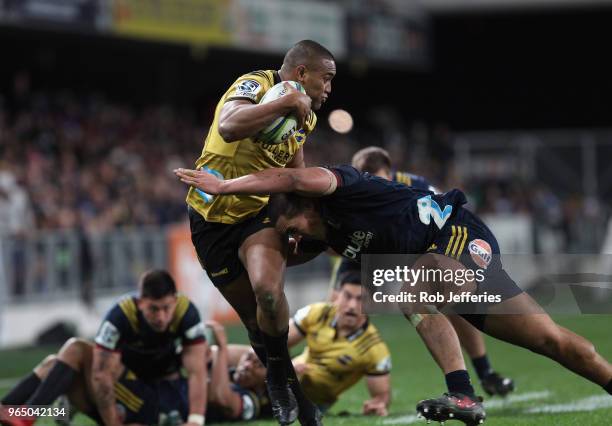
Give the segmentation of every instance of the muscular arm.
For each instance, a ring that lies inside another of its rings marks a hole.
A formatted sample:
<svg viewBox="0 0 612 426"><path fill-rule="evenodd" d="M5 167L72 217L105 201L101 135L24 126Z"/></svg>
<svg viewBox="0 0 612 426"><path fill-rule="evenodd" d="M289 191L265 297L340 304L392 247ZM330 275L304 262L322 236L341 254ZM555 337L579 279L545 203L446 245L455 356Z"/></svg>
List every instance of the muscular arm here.
<svg viewBox="0 0 612 426"><path fill-rule="evenodd" d="M235 179L221 180L215 176L204 171L181 169L175 170L175 174L185 183L195 187L211 195L224 194L267 194L291 192L296 192L309 196L321 196L335 192L338 183L336 176L330 170L320 167L309 167L305 168L276 168L266 169L253 174L246 175Z"/></svg>
<svg viewBox="0 0 612 426"><path fill-rule="evenodd" d="M218 345L214 356L210 386L211 392L209 396L209 402L213 403L221 408L228 417L235 419L239 417L242 403L242 399L238 393L232 391L228 371L229 364L228 360L229 356L228 345Z"/></svg>
<svg viewBox="0 0 612 426"><path fill-rule="evenodd" d="M121 358L119 353L110 351L95 347L93 354L92 377L92 384L93 398L99 413L105 425L112 426L121 425L116 409L115 394L114 390L115 378L121 367Z"/></svg>
<svg viewBox="0 0 612 426"><path fill-rule="evenodd" d="M182 363L187 373L189 406L190 414L199 414L204 415L206 410L207 382L206 356L207 350L207 343L204 342L185 346L182 353Z"/></svg>
<svg viewBox="0 0 612 426"><path fill-rule="evenodd" d="M287 94L276 100L263 104L254 104L245 100L236 100L225 103L220 112L219 119L219 133L226 142L234 142L248 137L252 137L268 125L274 120L279 117L284 116L292 112L298 117L298 129L303 126L305 118L310 111L311 101L307 95L301 93L289 86Z"/></svg>
<svg viewBox="0 0 612 426"><path fill-rule="evenodd" d="M385 416L388 414L387 409L391 399L391 395L390 374L384 374L386 375L374 376L367 376L366 383L371 398L363 402L363 414L371 414L381 416Z"/></svg>

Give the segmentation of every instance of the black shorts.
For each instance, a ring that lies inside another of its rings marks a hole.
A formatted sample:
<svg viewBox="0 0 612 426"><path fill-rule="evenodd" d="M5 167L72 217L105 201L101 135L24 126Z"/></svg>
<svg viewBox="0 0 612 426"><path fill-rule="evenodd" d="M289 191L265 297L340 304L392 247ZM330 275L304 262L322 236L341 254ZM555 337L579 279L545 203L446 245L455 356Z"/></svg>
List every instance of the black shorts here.
<svg viewBox="0 0 612 426"><path fill-rule="evenodd" d="M225 224L214 222L207 222L195 209L188 207L192 241L199 259L208 276L215 286L223 286L237 279L245 270L238 256L239 249L246 238L262 229L268 228L273 226L267 214L267 207L265 207L256 215L236 224Z"/></svg>
<svg viewBox="0 0 612 426"><path fill-rule="evenodd" d="M442 254L455 259L462 263L467 269L484 271L484 280L478 283L477 294L500 295L502 302L524 292L521 288L514 282L503 268L501 261L499 246L495 237L488 227L475 214L461 207L456 214L449 219L426 252ZM457 310L465 318L478 328L482 330L487 307L492 304L462 304L457 306Z"/></svg>
<svg viewBox="0 0 612 426"><path fill-rule="evenodd" d="M189 412L188 393L188 384L186 379L182 377L174 380L163 380L151 382L140 379L131 371L125 369L114 388L117 409L123 424L134 424L153 425L162 424L166 421L174 420L177 425L186 422ZM100 424L104 423L97 410L86 414Z"/></svg>

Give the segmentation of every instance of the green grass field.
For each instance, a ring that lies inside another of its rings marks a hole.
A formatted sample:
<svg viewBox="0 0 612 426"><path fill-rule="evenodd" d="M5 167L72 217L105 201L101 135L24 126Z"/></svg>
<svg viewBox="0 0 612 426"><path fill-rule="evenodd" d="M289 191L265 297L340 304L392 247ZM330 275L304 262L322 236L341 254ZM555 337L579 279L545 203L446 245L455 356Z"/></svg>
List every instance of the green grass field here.
<svg viewBox="0 0 612 426"><path fill-rule="evenodd" d="M565 370L553 362L519 348L487 338L489 352L494 368L515 379L517 386L516 393L505 401L497 398L485 400L488 414L487 425L612 425L612 399L600 388ZM414 416L416 402L421 399L439 395L445 390L443 377L414 331L402 317L380 316L373 319L391 348L393 359L393 400L389 416L385 418L364 417L360 415L361 404L368 394L362 382L343 395L325 419L326 425L375 426L388 426L406 424L425 424L425 420L417 420ZM608 359L612 359L612 316L585 316L557 317L558 322L593 341L601 354ZM52 352L53 348L33 348L0 352L0 392L4 393L10 385L13 379L25 373L46 354ZM246 342L245 333L239 328L229 329L230 342ZM94 425L86 417L78 416L73 420L75 425ZM255 425L273 425L272 421L260 421ZM54 424L46 419L38 424ZM446 422L450 426L460 422Z"/></svg>

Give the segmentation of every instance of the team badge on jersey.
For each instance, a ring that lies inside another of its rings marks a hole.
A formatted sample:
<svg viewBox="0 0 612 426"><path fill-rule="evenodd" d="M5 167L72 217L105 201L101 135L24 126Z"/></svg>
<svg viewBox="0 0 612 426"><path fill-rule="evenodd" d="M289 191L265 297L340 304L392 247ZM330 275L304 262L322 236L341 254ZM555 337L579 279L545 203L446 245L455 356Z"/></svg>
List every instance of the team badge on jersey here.
<svg viewBox="0 0 612 426"><path fill-rule="evenodd" d="M245 97L250 99L255 102L257 101L257 95L261 89L261 84L254 80L244 80L237 85L235 94L231 97Z"/></svg>
<svg viewBox="0 0 612 426"><path fill-rule="evenodd" d="M468 248L471 256L474 262L482 269L486 269L490 263L492 259L492 250L490 246L486 241L480 239L476 239L469 242Z"/></svg>

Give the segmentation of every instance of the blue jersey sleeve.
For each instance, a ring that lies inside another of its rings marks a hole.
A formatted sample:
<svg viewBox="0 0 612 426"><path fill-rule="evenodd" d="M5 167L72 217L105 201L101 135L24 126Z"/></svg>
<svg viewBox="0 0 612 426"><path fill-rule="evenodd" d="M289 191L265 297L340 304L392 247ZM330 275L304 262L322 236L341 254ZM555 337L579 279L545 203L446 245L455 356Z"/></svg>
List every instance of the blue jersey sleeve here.
<svg viewBox="0 0 612 426"><path fill-rule="evenodd" d="M359 185L364 179L363 174L353 167L346 165L340 165L342 166L330 167L328 168L337 177L337 187L335 191L326 197L330 197L345 195L351 193L357 189Z"/></svg>
<svg viewBox="0 0 612 426"><path fill-rule="evenodd" d="M204 324L202 323L200 315L197 309L193 303L189 302L189 305L181 321L180 330L179 330L183 344L187 345L199 343L206 341Z"/></svg>
<svg viewBox="0 0 612 426"><path fill-rule="evenodd" d="M94 340L97 346L110 351L120 351L121 347L127 333L129 333L129 322L125 314L118 303L108 311L99 328Z"/></svg>

